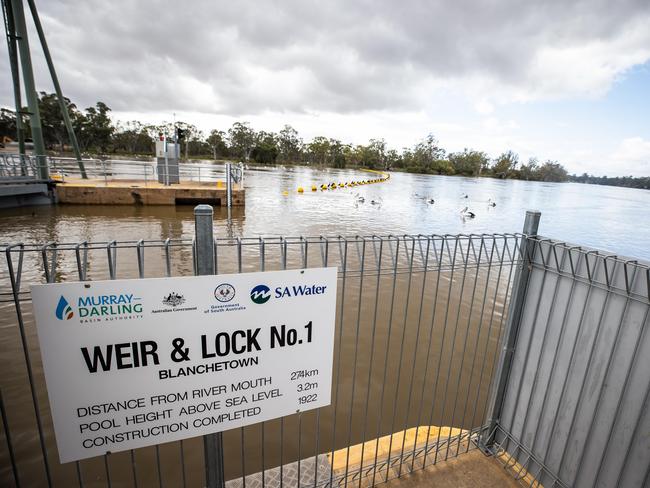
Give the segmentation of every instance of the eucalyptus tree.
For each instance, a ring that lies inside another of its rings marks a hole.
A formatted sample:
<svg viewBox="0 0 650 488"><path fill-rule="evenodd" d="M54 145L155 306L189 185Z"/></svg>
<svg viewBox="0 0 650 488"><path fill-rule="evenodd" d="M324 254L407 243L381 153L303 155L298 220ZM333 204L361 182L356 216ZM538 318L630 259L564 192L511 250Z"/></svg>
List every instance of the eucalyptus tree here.
<svg viewBox="0 0 650 488"><path fill-rule="evenodd" d="M235 122L228 131L228 137L233 155L244 159L247 163L257 142L257 134L250 126L248 122Z"/></svg>
<svg viewBox="0 0 650 488"><path fill-rule="evenodd" d="M301 160L303 146L303 142L296 129L286 124L278 134L277 139L279 154L279 159L284 162L297 162Z"/></svg>
<svg viewBox="0 0 650 488"><path fill-rule="evenodd" d="M496 158L491 169L494 175L500 178L509 178L515 175L515 172L519 163L519 158L517 154L510 150L508 150Z"/></svg>

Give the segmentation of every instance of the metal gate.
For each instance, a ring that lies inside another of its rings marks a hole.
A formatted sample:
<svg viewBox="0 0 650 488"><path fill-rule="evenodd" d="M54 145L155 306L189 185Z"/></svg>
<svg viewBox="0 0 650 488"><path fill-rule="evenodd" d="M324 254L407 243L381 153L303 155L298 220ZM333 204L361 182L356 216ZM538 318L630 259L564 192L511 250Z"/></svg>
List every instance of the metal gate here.
<svg viewBox="0 0 650 488"><path fill-rule="evenodd" d="M528 486L631 487L650 486L650 412L648 400L650 388L650 341L648 318L650 310L650 266L646 263L547 239L530 237L523 246L526 265L518 286L522 293L512 303L513 317L502 365L501 390L492 414L492 430L486 442L510 470Z"/></svg>

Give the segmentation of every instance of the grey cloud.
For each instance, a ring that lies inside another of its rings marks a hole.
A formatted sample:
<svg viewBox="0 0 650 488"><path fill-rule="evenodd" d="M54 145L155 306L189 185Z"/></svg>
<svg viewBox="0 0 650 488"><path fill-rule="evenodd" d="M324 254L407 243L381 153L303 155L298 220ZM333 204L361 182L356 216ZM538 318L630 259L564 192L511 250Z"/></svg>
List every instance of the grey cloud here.
<svg viewBox="0 0 650 488"><path fill-rule="evenodd" d="M50 0L39 2L41 16L65 93L83 108L101 99L117 110L138 112L180 110L243 116L269 111L310 111L353 112L414 109L423 104L420 89L428 83L447 82L477 77L523 91L542 92L546 86L561 87L563 83L539 83L531 67L536 55L544 48L580 47L592 43L616 43L632 23L650 19L650 4L646 1L609 2L602 0L523 2L518 0L490 1L357 1L285 1L259 2L191 1L179 2L112 0ZM11 106L13 99L6 55L0 61L6 79L0 86L0 104ZM51 89L41 55L34 54L39 89ZM35 35L31 36L32 50L38 52Z"/></svg>

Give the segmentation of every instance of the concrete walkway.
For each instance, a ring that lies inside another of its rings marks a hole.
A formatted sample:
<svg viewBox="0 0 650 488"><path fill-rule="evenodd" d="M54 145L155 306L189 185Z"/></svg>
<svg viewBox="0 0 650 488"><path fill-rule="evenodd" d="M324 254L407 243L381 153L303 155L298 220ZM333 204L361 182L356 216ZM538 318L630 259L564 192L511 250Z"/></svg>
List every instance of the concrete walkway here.
<svg viewBox="0 0 650 488"><path fill-rule="evenodd" d="M413 428L332 452L290 463L247 476L245 485L242 478L230 480L226 484L226 488L279 488L283 487L352 488L370 488L389 479L387 485L393 488L455 487L490 488L502 487L507 488L521 486L515 479L516 475L524 475L523 480L527 486L531 484L537 488L543 488L504 452L499 458L485 456L468 438L471 432L455 428L430 426L422 426L417 429Z"/></svg>
<svg viewBox="0 0 650 488"><path fill-rule="evenodd" d="M520 487L519 483L511 476L495 458L485 456L480 450L473 450L468 453L428 467L422 470L416 471L401 478L392 480L383 486L390 488L421 488L428 487L479 488L513 488Z"/></svg>

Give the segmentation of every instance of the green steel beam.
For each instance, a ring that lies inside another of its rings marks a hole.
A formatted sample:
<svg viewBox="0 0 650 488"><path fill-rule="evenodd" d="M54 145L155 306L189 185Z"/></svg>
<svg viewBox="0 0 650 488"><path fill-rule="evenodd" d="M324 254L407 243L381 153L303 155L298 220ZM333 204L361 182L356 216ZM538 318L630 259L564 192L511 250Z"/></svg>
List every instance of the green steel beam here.
<svg viewBox="0 0 650 488"><path fill-rule="evenodd" d="M10 0L2 0L3 15L8 47L10 66L12 77L16 115L16 120L17 138L19 146L19 152L21 156L25 156L25 136L23 127L21 110L22 110L20 83L20 76L18 68L18 62L16 36L12 6ZM21 160L21 165L23 169L23 173L26 174L26 165L24 160Z"/></svg>
<svg viewBox="0 0 650 488"><path fill-rule="evenodd" d="M38 174L40 179L49 179L49 171L45 155L45 149L39 108L38 103L38 97L36 92L27 32L22 0L11 0L18 44L18 50L20 54L20 59L26 96L30 115L30 122L34 151L38 165Z"/></svg>
<svg viewBox="0 0 650 488"><path fill-rule="evenodd" d="M60 85L53 63L37 10L35 5L34 0L27 0L33 19L43 50L56 93L60 108L73 150L79 166L82 178L87 179L87 175L85 169L82 159L78 143L65 102Z"/></svg>

